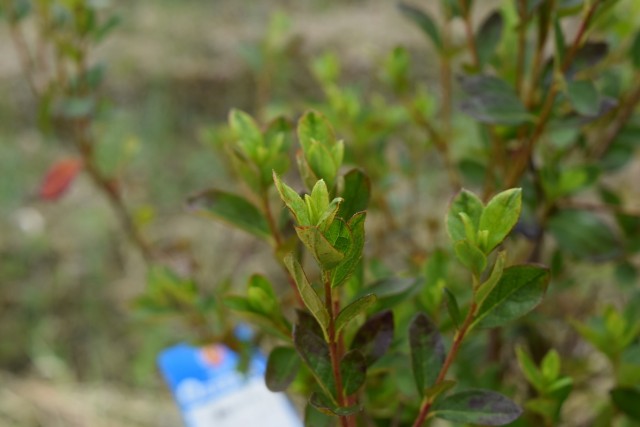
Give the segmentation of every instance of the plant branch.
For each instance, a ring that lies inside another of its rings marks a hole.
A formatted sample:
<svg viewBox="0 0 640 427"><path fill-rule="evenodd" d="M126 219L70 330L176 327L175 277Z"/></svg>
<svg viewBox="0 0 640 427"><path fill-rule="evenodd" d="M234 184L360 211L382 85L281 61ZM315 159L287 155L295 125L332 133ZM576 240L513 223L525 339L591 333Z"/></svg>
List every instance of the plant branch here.
<svg viewBox="0 0 640 427"><path fill-rule="evenodd" d="M470 328L475 316L478 307L475 301L471 305L469 311L460 328L456 333L454 339L452 346L440 370L437 378L434 384L436 386L443 382L447 373L456 357L460 348L460 346ZM419 414L413 424L413 427L420 427L426 419L433 403L433 399L425 399L422 404Z"/></svg>
<svg viewBox="0 0 640 427"><path fill-rule="evenodd" d="M329 314L328 336L329 340L328 344L330 353L330 357L336 389L338 406L343 407L348 406L348 402L343 389L343 384L340 369L340 362L342 357L341 346L339 342L335 327L335 322L339 309L339 300L338 295L334 298L330 274L328 271L323 274L325 297L325 304ZM346 427L350 427L354 425L352 417L348 416L339 416L341 426Z"/></svg>
<svg viewBox="0 0 640 427"><path fill-rule="evenodd" d="M515 160L514 165L507 177L506 185L507 189L516 186L522 176L525 172L534 148L544 131L552 112L556 97L560 88L557 80L551 86L543 104L539 118L533 131L522 150ZM589 9L583 20L571 46L566 55L560 67L560 72L564 74L568 69L582 42L583 38L596 11L599 5L601 0L595 0Z"/></svg>
<svg viewBox="0 0 640 427"><path fill-rule="evenodd" d="M636 73L634 79L634 87L618 108L618 113L615 117L613 122L604 133L604 135L598 138L599 143L594 149L592 153L592 158L598 158L606 153L615 140L618 135L632 116L640 100L640 73Z"/></svg>
<svg viewBox="0 0 640 427"><path fill-rule="evenodd" d="M522 85L524 78L524 68L526 52L526 32L528 20L526 14L526 0L518 0L518 4L517 4L520 21L518 25L518 42L516 66L515 74L516 74L515 86L516 92L520 95L522 92Z"/></svg>

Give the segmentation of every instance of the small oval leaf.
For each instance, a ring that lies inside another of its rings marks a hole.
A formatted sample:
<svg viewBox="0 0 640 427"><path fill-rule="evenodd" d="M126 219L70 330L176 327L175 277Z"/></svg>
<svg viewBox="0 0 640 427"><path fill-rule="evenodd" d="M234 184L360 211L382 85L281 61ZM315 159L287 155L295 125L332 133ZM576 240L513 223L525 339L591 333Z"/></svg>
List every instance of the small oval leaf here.
<svg viewBox="0 0 640 427"><path fill-rule="evenodd" d="M487 390L472 389L453 394L437 402L433 409L433 413L436 417L455 422L464 423L469 423L493 426L505 425L517 419L522 414L522 409L512 401L506 397L498 393Z"/></svg>
<svg viewBox="0 0 640 427"><path fill-rule="evenodd" d="M426 314L420 313L414 317L409 328L409 339L413 373L418 391L422 396L426 389L430 388L436 381L445 359L445 350L442 338L435 324L428 318Z"/></svg>
<svg viewBox="0 0 640 427"><path fill-rule="evenodd" d="M270 354L267 363L265 378L266 385L269 390L276 392L285 391L287 388L296 377L300 364L300 359L294 348L286 347L276 347Z"/></svg>

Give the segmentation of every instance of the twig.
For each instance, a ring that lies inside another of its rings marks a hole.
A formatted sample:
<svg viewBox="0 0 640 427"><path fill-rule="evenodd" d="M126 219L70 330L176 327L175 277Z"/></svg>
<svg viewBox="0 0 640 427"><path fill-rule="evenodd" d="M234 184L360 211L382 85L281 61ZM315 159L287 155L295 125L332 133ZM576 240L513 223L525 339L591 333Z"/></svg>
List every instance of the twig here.
<svg viewBox="0 0 640 427"><path fill-rule="evenodd" d="M547 123L551 115L556 96L559 90L559 84L556 82L551 86L543 104L539 118L532 134L526 143L523 151L519 154L515 160L514 165L509 174L506 183L508 188L516 186L524 173L535 146L545 129ZM602 0L595 0L582 21L579 29L569 50L566 55L560 68L560 73L565 73L570 65L581 44L593 16L599 5Z"/></svg>
<svg viewBox="0 0 640 427"><path fill-rule="evenodd" d="M460 348L460 346L474 319L478 307L475 301L473 302L462 325L456 334L451 348L440 370L437 378L434 384L436 386L443 382L447 373L456 357ZM433 402L432 399L427 398L423 402L418 416L414 422L412 427L420 427L426 419Z"/></svg>
<svg viewBox="0 0 640 427"><path fill-rule="evenodd" d="M609 126L604 135L598 138L599 144L594 149L592 153L592 158L598 158L605 154L613 143L620 132L622 130L633 114L640 100L640 73L636 73L634 80L634 87L622 103L618 109L618 113L615 117L613 123Z"/></svg>

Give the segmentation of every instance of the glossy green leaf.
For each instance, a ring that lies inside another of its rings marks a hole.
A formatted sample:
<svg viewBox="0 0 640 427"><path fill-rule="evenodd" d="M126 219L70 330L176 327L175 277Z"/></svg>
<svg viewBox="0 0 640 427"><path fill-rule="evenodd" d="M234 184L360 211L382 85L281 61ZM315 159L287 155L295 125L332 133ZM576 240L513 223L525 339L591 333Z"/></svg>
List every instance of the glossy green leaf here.
<svg viewBox="0 0 640 427"><path fill-rule="evenodd" d="M444 48L441 36L437 26L433 18L426 12L420 9L405 3L400 3L398 7L401 13L419 27L432 41L437 51L443 52Z"/></svg>
<svg viewBox="0 0 640 427"><path fill-rule="evenodd" d="M570 101L576 111L580 114L586 116L596 116L600 110L600 103L601 99L598 91L592 81L588 80L572 80L567 83L567 94Z"/></svg>
<svg viewBox="0 0 640 427"><path fill-rule="evenodd" d="M625 387L617 387L610 391L610 396L616 407L630 418L634 420L640 421L640 392L637 388Z"/></svg>
<svg viewBox="0 0 640 427"><path fill-rule="evenodd" d="M590 259L594 261L612 259L620 254L621 248L618 239L608 225L594 213L580 210L563 210L552 216L548 222L548 229L555 238L558 245L565 252L578 258Z"/></svg>
<svg viewBox="0 0 640 427"><path fill-rule="evenodd" d="M506 238L518 221L520 214L522 203L522 190L519 188L514 188L502 192L493 197L487 204L481 215L479 223L479 230L488 230L488 236L487 242L484 248L485 253L489 253Z"/></svg>
<svg viewBox="0 0 640 427"><path fill-rule="evenodd" d="M361 388L364 383L366 378L367 366L365 356L358 350L349 350L343 357L340 363L340 369L344 394L349 396L357 392Z"/></svg>
<svg viewBox="0 0 640 427"><path fill-rule="evenodd" d="M352 169L344 175L341 187L340 196L345 200L340 206L338 215L347 221L354 215L359 212L366 210L370 200L371 194L371 182L369 178L364 172L359 169Z"/></svg>
<svg viewBox="0 0 640 427"><path fill-rule="evenodd" d="M446 218L447 230L451 240L455 242L468 238L464 222L459 213L465 213L477 230L484 207L482 201L474 194L467 190L463 189L455 196L450 205Z"/></svg>
<svg viewBox="0 0 640 427"><path fill-rule="evenodd" d="M298 193L282 181L278 175L274 172L273 177L276 186L281 198L296 220L298 224L305 226L311 225L311 221L308 214L307 206Z"/></svg>
<svg viewBox="0 0 640 427"><path fill-rule="evenodd" d="M350 240L348 250L344 253L344 257L334 271L332 277L332 287L340 286L346 282L356 269L360 261L364 247L365 235L365 227L366 212L361 212L354 215L347 224L350 232Z"/></svg>
<svg viewBox="0 0 640 427"><path fill-rule="evenodd" d="M522 414L522 409L509 399L501 394L487 390L472 389L456 393L448 396L436 403L433 408L433 413L435 417L459 423L469 423L492 426L505 425L517 419Z"/></svg>
<svg viewBox="0 0 640 427"><path fill-rule="evenodd" d="M239 196L219 190L214 189L203 192L188 199L187 204L190 210L200 214L210 215L233 225L256 236L264 239L269 238L271 234L268 223L262 212L255 206L245 199Z"/></svg>
<svg viewBox="0 0 640 427"><path fill-rule="evenodd" d="M459 261L476 275L478 275L483 272L486 267L487 261L485 254L482 251L465 239L455 243L454 248L457 257Z"/></svg>
<svg viewBox="0 0 640 427"><path fill-rule="evenodd" d="M265 377L266 385L269 390L276 392L285 391L295 378L300 366L300 358L295 350L290 347L276 347L271 352L268 358Z"/></svg>
<svg viewBox="0 0 640 427"><path fill-rule="evenodd" d="M508 83L501 79L492 76L480 75L481 76L465 77L460 80L461 85L466 98L460 105L461 110L472 117L481 122L490 124L517 125L533 120L533 116L529 113L517 95L515 91Z"/></svg>
<svg viewBox="0 0 640 427"><path fill-rule="evenodd" d="M338 315L335 322L335 331L337 333L343 328L352 320L359 315L366 312L366 310L374 305L377 300L376 296L374 294L370 294L356 300L342 309Z"/></svg>
<svg viewBox="0 0 640 427"><path fill-rule="evenodd" d="M550 278L549 269L535 265L517 265L505 269L499 281L480 307L473 324L482 327L496 327L522 316L538 305L546 291Z"/></svg>
<svg viewBox="0 0 640 427"><path fill-rule="evenodd" d="M500 11L494 11L481 25L476 35L476 45L478 58L481 68L489 62L500 42L502 35L504 24L504 20Z"/></svg>
<svg viewBox="0 0 640 427"><path fill-rule="evenodd" d="M289 254L284 259L284 264L296 283L301 296L305 305L316 319L322 328L324 334L326 335L329 325L329 314L322 300L315 291L308 280L300 264L295 258L293 254Z"/></svg>
<svg viewBox="0 0 640 427"><path fill-rule="evenodd" d="M366 365L370 366L383 356L389 348L393 340L394 334L394 321L393 312L387 310L376 314L367 319L363 325L358 329L349 348L359 350L364 356L366 361Z"/></svg>
<svg viewBox="0 0 640 427"><path fill-rule="evenodd" d="M415 316L410 325L409 330L409 338L412 366L415 382L419 393L422 395L427 388L433 386L443 364L445 359L445 350L442 338L435 324L423 313L420 313Z"/></svg>
<svg viewBox="0 0 640 427"><path fill-rule="evenodd" d="M303 227L297 226L295 229L298 236L301 241L309 250L324 271L328 271L334 269L344 258L344 254L338 251L327 239L317 227Z"/></svg>
<svg viewBox="0 0 640 427"><path fill-rule="evenodd" d="M298 353L307 365L316 379L319 385L327 395L334 399L336 395L336 390L329 350L328 346L322 336L317 333L316 327L314 327L315 320L309 317L305 318L304 315L299 313L300 318L294 327L293 336L294 345Z"/></svg>

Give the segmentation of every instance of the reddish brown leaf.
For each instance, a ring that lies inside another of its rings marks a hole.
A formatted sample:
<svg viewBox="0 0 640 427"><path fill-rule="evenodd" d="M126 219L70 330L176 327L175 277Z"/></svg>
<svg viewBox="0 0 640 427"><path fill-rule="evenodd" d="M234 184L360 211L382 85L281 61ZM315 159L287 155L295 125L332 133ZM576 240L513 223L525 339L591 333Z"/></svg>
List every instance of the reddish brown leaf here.
<svg viewBox="0 0 640 427"><path fill-rule="evenodd" d="M75 178L82 167L82 162L80 159L72 158L67 158L54 163L45 176L41 184L39 191L39 197L44 200L51 201L56 200L63 195Z"/></svg>

